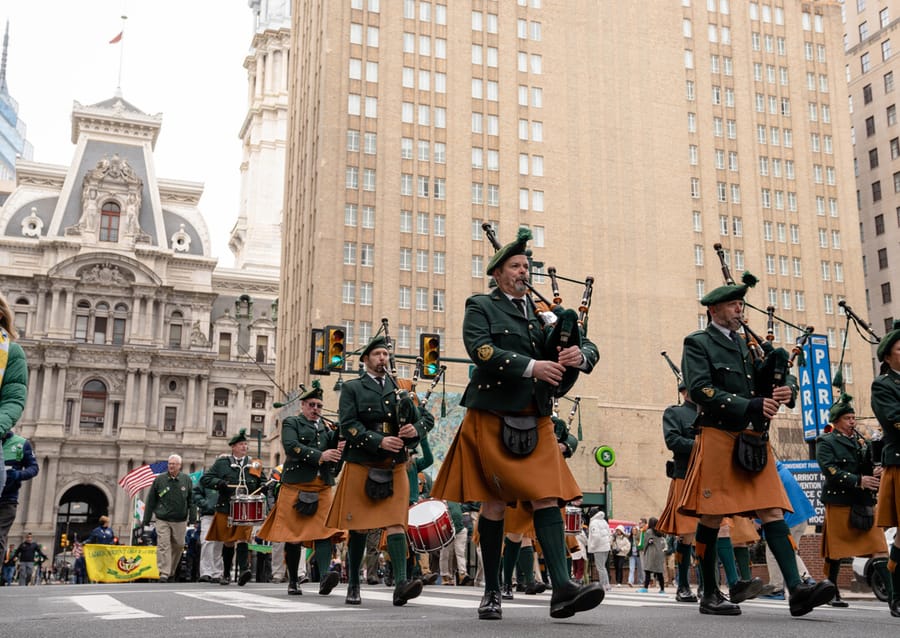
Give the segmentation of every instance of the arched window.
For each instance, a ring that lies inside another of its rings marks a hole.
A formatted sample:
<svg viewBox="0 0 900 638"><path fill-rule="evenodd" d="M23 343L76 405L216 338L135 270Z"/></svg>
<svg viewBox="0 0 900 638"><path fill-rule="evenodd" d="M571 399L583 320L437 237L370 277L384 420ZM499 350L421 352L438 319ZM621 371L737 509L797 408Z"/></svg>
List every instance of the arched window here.
<svg viewBox="0 0 900 638"><path fill-rule="evenodd" d="M95 315L93 323L93 338L92 342L95 344L105 344L108 326L109 304L105 302L98 302L95 307Z"/></svg>
<svg viewBox="0 0 900 638"><path fill-rule="evenodd" d="M176 349L180 349L182 346L182 328L183 314L179 311L176 310L171 313L169 331L169 348Z"/></svg>
<svg viewBox="0 0 900 638"><path fill-rule="evenodd" d="M125 344L126 325L128 310L128 306L123 303L117 303L114 309L112 343L115 345L121 345Z"/></svg>
<svg viewBox="0 0 900 638"><path fill-rule="evenodd" d="M91 303L85 300L77 301L75 315L74 340L82 342L86 342L88 337L88 327L90 316Z"/></svg>
<svg viewBox="0 0 900 638"><path fill-rule="evenodd" d="M117 242L119 229L121 208L117 203L110 201L103 204L101 211L100 221L99 236L99 241Z"/></svg>
<svg viewBox="0 0 900 638"><path fill-rule="evenodd" d="M102 381L96 380L91 380L85 384L82 391L81 414L79 421L81 430L83 431L92 429L102 431L103 427L107 398L108 395L106 386Z"/></svg>

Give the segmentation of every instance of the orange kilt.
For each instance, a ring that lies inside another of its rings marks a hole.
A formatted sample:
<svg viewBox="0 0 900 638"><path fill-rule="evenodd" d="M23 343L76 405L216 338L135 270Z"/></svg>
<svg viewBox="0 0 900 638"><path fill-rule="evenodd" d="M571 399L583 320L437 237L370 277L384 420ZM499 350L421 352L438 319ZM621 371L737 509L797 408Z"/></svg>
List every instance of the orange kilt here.
<svg viewBox="0 0 900 638"><path fill-rule="evenodd" d="M683 514L678 511L678 505L681 500L684 489L685 481L681 478L673 478L670 483L666 504L655 529L665 534L680 535L695 534L698 522L697 517Z"/></svg>
<svg viewBox="0 0 900 638"><path fill-rule="evenodd" d="M228 520L229 514L216 511L214 517L206 536L206 540L211 541L219 541L227 544L236 543L246 543L250 541L253 527L249 525L238 525L228 526Z"/></svg>
<svg viewBox="0 0 900 638"><path fill-rule="evenodd" d="M538 417L538 440L535 450L526 457L513 455L507 451L501 440L501 418L486 411L469 407L448 451L432 487L431 495L436 498L460 502L473 501L502 501L507 503L552 498L567 502L580 497L581 491L560 452L550 417Z"/></svg>
<svg viewBox="0 0 900 638"><path fill-rule="evenodd" d="M879 553L887 553L888 550L883 530L876 524L866 532L849 526L850 505L825 504L825 520L822 530L821 552L824 559L831 561L856 556L869 556Z"/></svg>
<svg viewBox="0 0 900 638"><path fill-rule="evenodd" d="M875 519L875 526L882 528L888 528L898 526L898 520L900 512L900 466L883 466L883 472L880 478L880 483Z"/></svg>
<svg viewBox="0 0 900 638"><path fill-rule="evenodd" d="M517 503L515 507L507 506L504 513L504 529L505 533L521 534L532 539L536 538L536 534L533 521L533 511L530 504L521 503Z"/></svg>
<svg viewBox="0 0 900 638"><path fill-rule="evenodd" d="M273 542L304 543L308 545L317 540L330 539L334 542L340 542L345 534L342 530L329 528L325 524L333 499L333 488L317 477L313 482L293 484L283 483L280 487L277 500L257 534L260 538ZM318 508L313 516L302 516L294 507L300 490L309 492L316 491L319 495Z"/></svg>
<svg viewBox="0 0 900 638"><path fill-rule="evenodd" d="M767 443L769 461L760 473L748 473L734 464L732 459L734 443L738 433L704 426L696 438L691 454L684 489L678 510L682 514L697 516L727 516L737 514L754 517L757 510L779 508L785 511L793 511L783 486L778 476L771 445Z"/></svg>
<svg viewBox="0 0 900 638"><path fill-rule="evenodd" d="M354 531L376 529L397 525L407 528L410 490L406 462L393 466L393 494L388 498L376 501L369 498L364 490L369 467L358 463L346 462L343 469L325 525L334 529L345 529Z"/></svg>

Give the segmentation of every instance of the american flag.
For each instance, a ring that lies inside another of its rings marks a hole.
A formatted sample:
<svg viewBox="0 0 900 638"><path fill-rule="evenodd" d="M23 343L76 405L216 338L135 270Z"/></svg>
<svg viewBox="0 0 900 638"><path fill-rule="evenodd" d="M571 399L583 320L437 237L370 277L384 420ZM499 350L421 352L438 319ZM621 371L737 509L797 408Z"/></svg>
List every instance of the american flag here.
<svg viewBox="0 0 900 638"><path fill-rule="evenodd" d="M153 483L155 477L167 471L168 467L168 461L159 461L133 469L119 480L119 485L128 492L130 498L132 498L139 492Z"/></svg>

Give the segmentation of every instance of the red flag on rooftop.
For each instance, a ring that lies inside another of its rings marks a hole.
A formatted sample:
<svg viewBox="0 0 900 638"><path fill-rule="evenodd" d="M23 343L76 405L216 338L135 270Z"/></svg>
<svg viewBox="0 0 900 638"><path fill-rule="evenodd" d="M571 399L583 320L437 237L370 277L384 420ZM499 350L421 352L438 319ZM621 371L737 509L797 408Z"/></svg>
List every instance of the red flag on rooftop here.
<svg viewBox="0 0 900 638"><path fill-rule="evenodd" d="M124 31L119 31L121 32L114 37L114 38L109 41L109 44L113 44L117 43L121 41L123 37Z"/></svg>

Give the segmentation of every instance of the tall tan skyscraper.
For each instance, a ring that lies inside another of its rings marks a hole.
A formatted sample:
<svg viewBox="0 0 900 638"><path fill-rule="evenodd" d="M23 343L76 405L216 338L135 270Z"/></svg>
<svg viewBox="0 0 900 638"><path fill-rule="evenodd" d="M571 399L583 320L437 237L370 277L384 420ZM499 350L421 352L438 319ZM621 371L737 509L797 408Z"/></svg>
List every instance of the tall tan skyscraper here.
<svg viewBox="0 0 900 638"><path fill-rule="evenodd" d="M360 347L388 316L399 354L417 354L417 332L439 332L446 356L465 357L460 328L465 298L489 287L483 270L494 249L482 237L481 222L491 221L505 244L522 224L532 229L534 259L572 279L596 278L588 333L601 349L601 364L573 391L583 397L583 441L571 463L585 491L602 491L603 475L590 457L593 448L606 443L618 452L608 477L615 487L617 517L659 513L666 493L660 413L676 399L675 382L659 351L680 360L682 336L706 324L699 297L723 282L713 245L721 242L737 278L745 268L762 279L747 300L763 310L768 305L797 328L776 325L775 345L791 348L801 326L812 325L830 340L832 361L837 364L843 320L837 302L862 290L839 6L834 3L737 2L722 0L642 3L577 0L473 0L469 2L348 0L335 3L295 1L279 330L279 381L284 388L308 382L309 329L329 324L345 325L351 348ZM848 390L865 406L871 377L867 348L852 339L844 361ZM797 408L776 419L777 451L786 458L806 456ZM448 392L460 392L468 379L466 365L449 365ZM565 283L562 304L577 307L583 286ZM750 313L749 323L764 335L764 315ZM549 284L537 276L535 285L549 297Z"/></svg>
<svg viewBox="0 0 900 638"><path fill-rule="evenodd" d="M860 235L862 240L866 287L865 307L862 294L858 294L860 311L864 310L875 333L882 337L891 327L894 318L900 318L900 300L893 300L893 292L900 294L900 280L896 266L900 261L900 133L897 120L897 93L894 82L895 75L900 82L900 59L892 51L892 39L897 47L897 39L892 37L900 11L900 2L892 1L853 0L845 3L845 26L846 66L849 85L854 161L857 178L857 203L860 213Z"/></svg>

